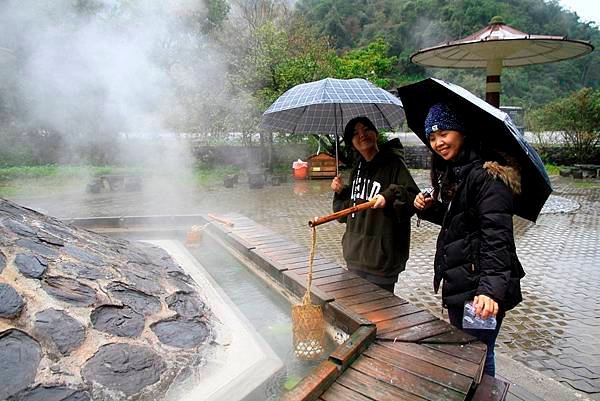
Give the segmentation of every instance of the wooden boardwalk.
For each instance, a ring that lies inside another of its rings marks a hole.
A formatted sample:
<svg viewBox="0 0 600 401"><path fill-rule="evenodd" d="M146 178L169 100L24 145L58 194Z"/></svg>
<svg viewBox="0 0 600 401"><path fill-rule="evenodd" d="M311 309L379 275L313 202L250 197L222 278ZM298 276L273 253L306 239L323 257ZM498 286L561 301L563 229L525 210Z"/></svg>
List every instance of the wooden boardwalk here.
<svg viewBox="0 0 600 401"><path fill-rule="evenodd" d="M341 346L308 377L303 380L285 399L317 399L326 401L377 400L469 400L481 379L486 346L429 313L351 273L320 255L316 255L313 268L313 302L322 304L326 317L331 324L351 334L347 351ZM308 250L241 215L229 214L220 216L234 225L213 224L210 230L256 263L282 285L301 296L305 291L308 260Z"/></svg>

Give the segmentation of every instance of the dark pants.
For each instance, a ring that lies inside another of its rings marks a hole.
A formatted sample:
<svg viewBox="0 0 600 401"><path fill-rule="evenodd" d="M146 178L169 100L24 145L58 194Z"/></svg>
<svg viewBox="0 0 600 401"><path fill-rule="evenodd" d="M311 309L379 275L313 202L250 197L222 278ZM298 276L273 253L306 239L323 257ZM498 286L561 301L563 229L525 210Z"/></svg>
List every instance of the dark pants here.
<svg viewBox="0 0 600 401"><path fill-rule="evenodd" d="M463 307L450 307L448 310L448 316L451 324L469 334L477 338L487 346L486 358L484 368L484 374L494 377L495 375L495 351L494 353L495 344L505 313L501 310L496 317L497 324L494 330L462 329Z"/></svg>
<svg viewBox="0 0 600 401"><path fill-rule="evenodd" d="M385 290L390 291L388 292L394 293L395 283L390 283L392 284L374 284Z"/></svg>
<svg viewBox="0 0 600 401"><path fill-rule="evenodd" d="M351 265L347 265L347 269L358 276L365 279L371 283L376 285L383 289L392 293L394 292L395 285L398 279L398 276L392 277L383 277L372 275L368 273L362 269L355 267Z"/></svg>

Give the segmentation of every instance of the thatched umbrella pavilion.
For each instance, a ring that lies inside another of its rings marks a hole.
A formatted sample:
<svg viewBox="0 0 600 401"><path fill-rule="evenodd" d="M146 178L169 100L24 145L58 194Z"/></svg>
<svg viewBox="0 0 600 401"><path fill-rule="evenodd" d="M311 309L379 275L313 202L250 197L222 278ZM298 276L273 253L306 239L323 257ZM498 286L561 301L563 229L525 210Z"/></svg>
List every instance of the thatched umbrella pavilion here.
<svg viewBox="0 0 600 401"><path fill-rule="evenodd" d="M522 32L505 24L501 17L494 17L485 28L473 34L461 39L420 50L411 56L411 61L415 63L430 67L453 68L486 68L487 72L486 85L486 101L494 106L499 107L502 68L548 63L575 58L592 52L594 48L589 42L569 39L565 36L534 35Z"/></svg>

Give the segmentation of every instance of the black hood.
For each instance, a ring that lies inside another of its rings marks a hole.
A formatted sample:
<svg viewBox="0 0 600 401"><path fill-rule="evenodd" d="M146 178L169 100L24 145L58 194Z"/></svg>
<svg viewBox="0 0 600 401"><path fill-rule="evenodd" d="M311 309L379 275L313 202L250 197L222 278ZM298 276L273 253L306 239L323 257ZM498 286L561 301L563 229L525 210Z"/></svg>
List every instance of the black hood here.
<svg viewBox="0 0 600 401"><path fill-rule="evenodd" d="M376 155L370 162L366 162L359 154L359 160L364 163L368 163L373 166L388 162L391 159L397 160L398 158L404 161L404 150L403 146L398 138L395 138L383 144L378 145L379 147L379 151Z"/></svg>

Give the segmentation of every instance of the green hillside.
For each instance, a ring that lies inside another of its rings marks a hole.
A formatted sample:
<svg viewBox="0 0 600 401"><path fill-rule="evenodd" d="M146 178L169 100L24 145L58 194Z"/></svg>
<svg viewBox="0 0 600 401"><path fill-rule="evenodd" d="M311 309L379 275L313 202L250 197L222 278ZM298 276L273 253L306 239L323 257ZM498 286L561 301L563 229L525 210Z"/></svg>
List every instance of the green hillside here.
<svg viewBox="0 0 600 401"><path fill-rule="evenodd" d="M339 53L364 46L378 38L383 38L390 46L390 55L399 56L399 63L391 73L392 85L399 85L429 76L435 76L455 82L481 95L484 91L485 70L457 70L427 69L409 62L409 56L419 49L464 37L486 26L493 16L500 15L508 25L528 33L566 36L573 39L591 41L596 48L600 43L600 30L593 24L580 22L575 13L562 9L558 1L528 0L453 0L449 1L437 0L301 0L296 3L296 11L305 17L309 25L314 26L320 34L330 36ZM552 64L506 69L503 74L503 91L502 104L537 106L585 87L599 88L600 82L600 55L595 51L584 57Z"/></svg>

